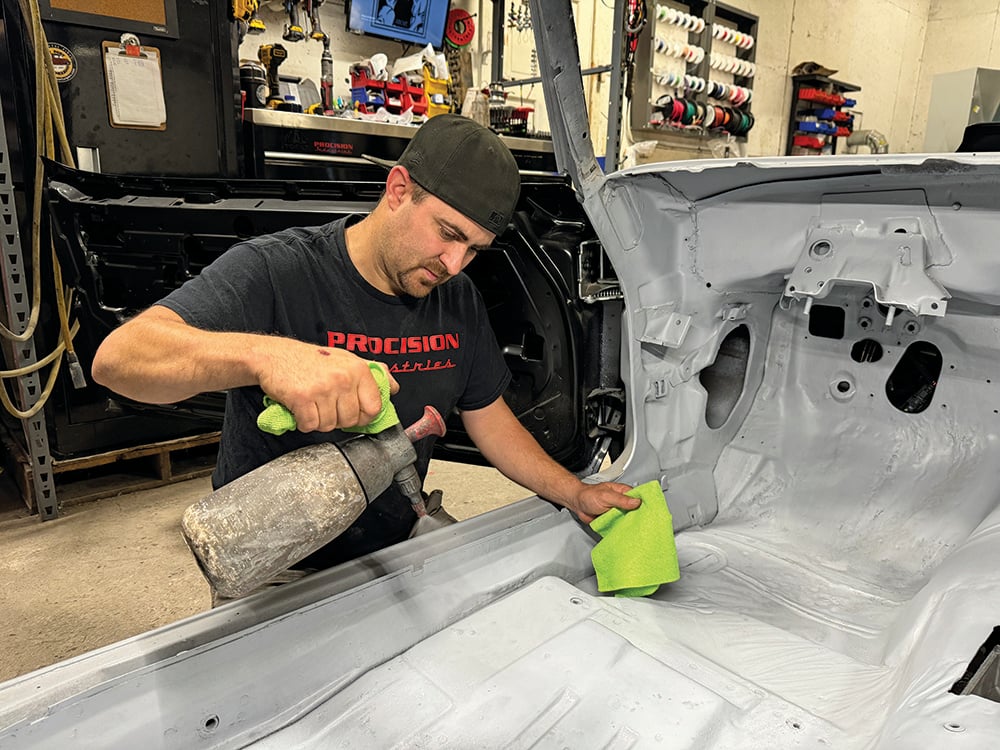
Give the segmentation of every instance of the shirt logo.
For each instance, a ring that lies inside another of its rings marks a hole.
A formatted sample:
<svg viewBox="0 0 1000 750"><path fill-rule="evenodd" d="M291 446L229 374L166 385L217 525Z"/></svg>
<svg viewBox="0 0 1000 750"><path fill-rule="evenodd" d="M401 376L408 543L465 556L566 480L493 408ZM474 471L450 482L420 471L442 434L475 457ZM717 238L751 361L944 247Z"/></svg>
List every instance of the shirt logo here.
<svg viewBox="0 0 1000 750"><path fill-rule="evenodd" d="M394 374L399 373L422 372L454 368L458 367L449 356L442 357L445 352L454 352L460 349L459 333L447 333L400 337L383 337L340 331L328 331L327 345L360 354L397 356L406 355L426 355L407 359L401 359L389 365L389 371Z"/></svg>

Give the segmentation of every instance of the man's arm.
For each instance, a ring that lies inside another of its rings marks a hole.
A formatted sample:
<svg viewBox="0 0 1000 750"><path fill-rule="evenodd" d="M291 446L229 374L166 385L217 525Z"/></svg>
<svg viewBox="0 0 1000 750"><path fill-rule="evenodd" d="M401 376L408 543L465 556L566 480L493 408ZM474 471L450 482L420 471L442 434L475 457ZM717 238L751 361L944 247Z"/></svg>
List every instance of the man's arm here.
<svg viewBox="0 0 1000 750"><path fill-rule="evenodd" d="M507 477L545 498L572 510L586 523L613 507L630 510L639 506L640 500L623 495L632 487L618 483L586 484L552 459L521 424L501 397L488 406L481 409L461 412L463 423L469 435L487 460Z"/></svg>
<svg viewBox="0 0 1000 750"><path fill-rule="evenodd" d="M173 403L202 392L256 385L293 412L300 431L324 431L370 423L382 409L378 387L364 360L344 350L319 346L281 337L258 334L203 331L188 324L176 313L165 307L155 305L116 329L103 341L95 355L91 371L95 381L127 397L147 403ZM399 388L389 376L394 391Z"/></svg>

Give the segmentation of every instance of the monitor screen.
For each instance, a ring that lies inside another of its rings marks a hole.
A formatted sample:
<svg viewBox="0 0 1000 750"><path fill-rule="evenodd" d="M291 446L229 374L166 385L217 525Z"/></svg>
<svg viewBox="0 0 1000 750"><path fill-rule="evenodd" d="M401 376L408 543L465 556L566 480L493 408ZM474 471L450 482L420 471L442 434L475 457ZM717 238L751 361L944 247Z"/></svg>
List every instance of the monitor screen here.
<svg viewBox="0 0 1000 750"><path fill-rule="evenodd" d="M429 43L435 48L441 49L450 0L351 0L348 11L347 30L424 46Z"/></svg>

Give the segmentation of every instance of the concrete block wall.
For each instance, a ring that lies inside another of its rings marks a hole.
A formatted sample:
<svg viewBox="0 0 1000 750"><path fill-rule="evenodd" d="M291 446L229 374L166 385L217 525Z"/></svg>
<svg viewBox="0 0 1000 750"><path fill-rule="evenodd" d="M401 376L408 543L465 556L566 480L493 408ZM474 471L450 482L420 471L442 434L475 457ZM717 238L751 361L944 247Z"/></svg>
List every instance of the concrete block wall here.
<svg viewBox="0 0 1000 750"><path fill-rule="evenodd" d="M800 62L814 61L837 71L834 78L861 86L858 127L875 129L887 136L892 151L912 150L912 130L924 127L913 119L926 120L926 109L915 112L915 96L918 89L931 0L730 0L729 5L759 16L753 110L757 122L746 143L746 154L753 157L784 154L791 95L790 71ZM653 159L692 158L690 150L681 150L674 140L656 150ZM702 148L694 156L711 156L707 149Z"/></svg>
<svg viewBox="0 0 1000 750"><path fill-rule="evenodd" d="M1000 69L1000 5L994 0L931 0L928 14L926 35L915 94L914 116L902 150L918 152L924 150L924 136L928 117L932 80L938 74L976 68Z"/></svg>

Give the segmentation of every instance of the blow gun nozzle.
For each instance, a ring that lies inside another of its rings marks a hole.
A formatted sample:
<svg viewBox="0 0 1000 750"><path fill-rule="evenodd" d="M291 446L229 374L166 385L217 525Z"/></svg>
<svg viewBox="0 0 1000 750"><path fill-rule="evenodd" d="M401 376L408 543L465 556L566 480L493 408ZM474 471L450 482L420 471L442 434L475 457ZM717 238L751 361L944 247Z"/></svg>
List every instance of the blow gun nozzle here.
<svg viewBox="0 0 1000 750"><path fill-rule="evenodd" d="M401 492L409 498L414 511L419 518L427 514L421 491L421 481L418 473L412 461L394 474L394 481ZM431 435L442 436L446 433L445 423L440 414L433 406L426 405L422 417L405 429L405 434L411 444Z"/></svg>

